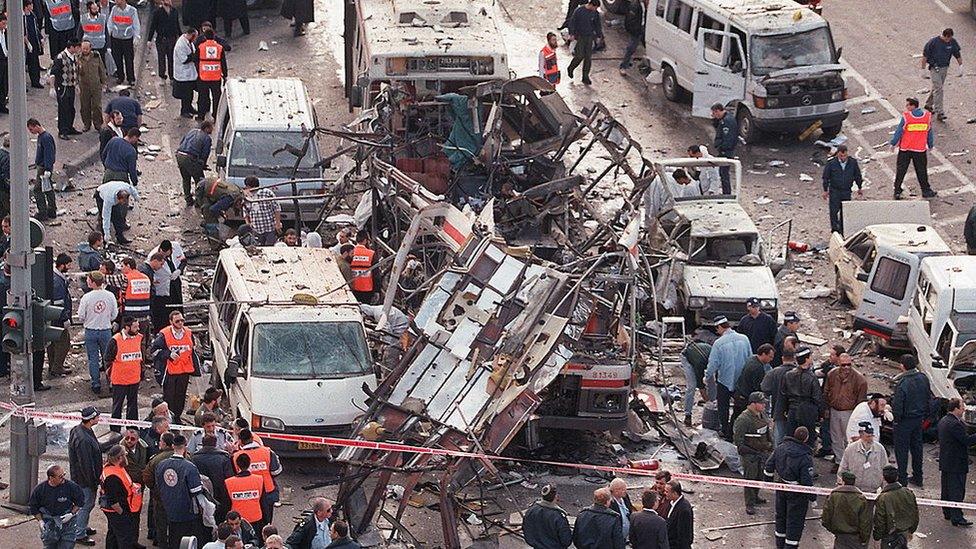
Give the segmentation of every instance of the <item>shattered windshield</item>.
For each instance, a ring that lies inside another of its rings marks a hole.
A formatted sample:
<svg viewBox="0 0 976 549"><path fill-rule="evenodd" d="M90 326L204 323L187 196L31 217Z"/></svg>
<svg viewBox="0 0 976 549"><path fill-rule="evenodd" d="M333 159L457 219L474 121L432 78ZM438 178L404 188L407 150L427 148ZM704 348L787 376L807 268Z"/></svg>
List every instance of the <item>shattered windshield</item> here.
<svg viewBox="0 0 976 549"><path fill-rule="evenodd" d="M834 58L831 37L828 28L823 27L800 33L781 35L753 36L750 54L753 74L760 75L766 75L776 71L795 67L834 63Z"/></svg>
<svg viewBox="0 0 976 549"><path fill-rule="evenodd" d="M761 264L761 256L759 255L758 236L754 234L740 234L736 235L720 236L705 238L696 238L691 241L690 259L691 263L706 264L743 265L756 265Z"/></svg>
<svg viewBox="0 0 976 549"><path fill-rule="evenodd" d="M253 355L251 368L253 376L293 379L304 379L346 377L366 373L370 368L370 359L361 325L355 322L296 322L292 323L258 323L254 330Z"/></svg>
<svg viewBox="0 0 976 549"><path fill-rule="evenodd" d="M297 157L286 150L272 154L288 145L300 150L303 145L304 138L300 132L239 131L235 133L228 163L228 175L232 177L244 177L250 175L284 177L290 176ZM319 159L317 148L314 139L299 166L299 176L307 175L314 170L313 166Z"/></svg>

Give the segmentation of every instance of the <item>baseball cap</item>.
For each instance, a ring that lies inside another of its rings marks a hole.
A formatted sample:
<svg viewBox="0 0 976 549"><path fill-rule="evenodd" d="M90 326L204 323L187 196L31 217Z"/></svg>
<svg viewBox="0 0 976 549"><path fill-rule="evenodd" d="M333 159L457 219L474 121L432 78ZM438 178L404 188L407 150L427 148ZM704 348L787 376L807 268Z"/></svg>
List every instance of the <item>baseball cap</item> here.
<svg viewBox="0 0 976 549"><path fill-rule="evenodd" d="M784 322L800 322L800 317L795 311L789 311L784 314Z"/></svg>
<svg viewBox="0 0 976 549"><path fill-rule="evenodd" d="M101 414L94 406L87 406L81 410L81 416L83 421L88 421L97 417Z"/></svg>

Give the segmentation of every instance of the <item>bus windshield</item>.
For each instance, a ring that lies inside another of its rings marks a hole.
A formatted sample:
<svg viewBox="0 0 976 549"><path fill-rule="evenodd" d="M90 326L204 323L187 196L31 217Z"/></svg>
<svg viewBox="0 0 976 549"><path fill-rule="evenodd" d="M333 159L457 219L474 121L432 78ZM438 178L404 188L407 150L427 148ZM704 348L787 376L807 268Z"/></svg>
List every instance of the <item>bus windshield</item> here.
<svg viewBox="0 0 976 549"><path fill-rule="evenodd" d="M365 374L370 371L371 361L362 326L356 322L293 322L289 323L260 323L254 327L253 352L251 370L253 376L292 379L341 378Z"/></svg>

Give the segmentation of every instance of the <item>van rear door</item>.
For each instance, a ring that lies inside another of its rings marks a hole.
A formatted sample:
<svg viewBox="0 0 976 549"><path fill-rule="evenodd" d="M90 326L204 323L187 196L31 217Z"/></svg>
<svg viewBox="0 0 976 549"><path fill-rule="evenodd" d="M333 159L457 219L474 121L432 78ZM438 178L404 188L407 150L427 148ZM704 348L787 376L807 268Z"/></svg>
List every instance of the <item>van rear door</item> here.
<svg viewBox="0 0 976 549"><path fill-rule="evenodd" d="M906 315L917 285L920 262L918 257L910 253L879 245L877 249L877 256L869 274L860 305L854 315L854 329L862 329L865 333L886 339L890 339L900 317Z"/></svg>
<svg viewBox="0 0 976 549"><path fill-rule="evenodd" d="M701 27L696 44L696 61L693 85L693 96L692 115L700 117L710 117L710 107L717 103L724 105L741 100L745 93L745 69L742 62L745 58L739 36L729 32L708 29Z"/></svg>

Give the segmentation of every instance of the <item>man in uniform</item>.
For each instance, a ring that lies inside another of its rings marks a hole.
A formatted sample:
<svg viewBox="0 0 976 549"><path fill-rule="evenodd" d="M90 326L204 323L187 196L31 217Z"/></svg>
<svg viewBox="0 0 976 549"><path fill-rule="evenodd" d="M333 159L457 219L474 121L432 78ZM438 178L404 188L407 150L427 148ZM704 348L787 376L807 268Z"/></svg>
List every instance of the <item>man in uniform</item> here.
<svg viewBox="0 0 976 549"><path fill-rule="evenodd" d="M773 362L773 367L779 366L782 362L782 353L786 338L791 336L796 338L800 323L800 316L795 312L789 311L784 314L783 324L777 330L774 340L774 346L776 350L776 355Z"/></svg>
<svg viewBox="0 0 976 549"><path fill-rule="evenodd" d="M266 522L263 517L261 501L264 495L264 478L250 471L251 461L250 456L246 453L240 452L235 455L234 463L237 473L224 481L231 505L231 510L238 512L244 520L251 524L255 531L260 531Z"/></svg>
<svg viewBox="0 0 976 549"><path fill-rule="evenodd" d="M750 480L764 480L762 470L772 448L771 425L768 417L765 413L765 397L763 393L757 391L749 394L749 403L747 407L735 420L733 431L733 442L736 446L741 458L743 469L743 478ZM755 488L745 487L744 492L746 511L749 515L755 514L754 506L767 501L758 497L759 490Z"/></svg>
<svg viewBox="0 0 976 549"><path fill-rule="evenodd" d="M976 443L976 435L969 435L962 417L965 412L965 406L960 398L953 398L948 402L947 413L940 421L938 425L939 449L939 468L941 472L941 500L964 502L969 468L968 452L970 447ZM972 522L964 518L961 510L957 508L943 508L944 518L951 521L954 526L972 526Z"/></svg>
<svg viewBox="0 0 976 549"><path fill-rule="evenodd" d="M125 316L122 320L122 330L111 338L104 359L104 363L112 391L112 417L119 420L122 416L123 405L126 404L126 420L138 421L138 391L142 376L142 368L144 360L148 355L144 336L139 329L139 321L130 316ZM118 433L121 426L113 425L110 429Z"/></svg>
<svg viewBox="0 0 976 549"><path fill-rule="evenodd" d="M181 434L173 436L173 454L159 463L156 468L155 477L155 485L168 520L168 540L170 549L179 549L181 539L185 536L195 536L199 545L210 541L209 529L203 526L200 499L205 498L204 491L199 472L195 465L186 458L186 437Z"/></svg>
<svg viewBox="0 0 976 549"><path fill-rule="evenodd" d="M239 212L243 212L243 196L240 188L217 177L203 178L197 185L195 195L196 200L195 204L200 211L204 225L216 225L229 209L234 208Z"/></svg>
<svg viewBox="0 0 976 549"><path fill-rule="evenodd" d="M557 491L554 485L549 484L543 487L541 494L542 498L529 507L524 514L523 525L523 533L527 544L534 549L568 548L572 543L572 531L567 518L567 513L557 503Z"/></svg>
<svg viewBox="0 0 976 549"><path fill-rule="evenodd" d="M767 477L778 477L778 481L790 484L805 486L813 486L813 461L811 449L807 443L809 432L806 427L800 427L795 430L793 436L786 436L766 462L765 471ZM809 502L816 500L816 495L782 491L777 491L775 497L776 504L775 525L776 549L793 548L799 547L805 523Z"/></svg>
<svg viewBox="0 0 976 549"><path fill-rule="evenodd" d="M831 493L826 500L821 518L822 526L835 536L834 549L863 549L871 538L872 522L872 509L862 492L855 486L856 478L854 473L846 472L841 475L841 483Z"/></svg>
<svg viewBox="0 0 976 549"><path fill-rule="evenodd" d="M738 124L733 113L728 111L722 104L718 103L711 106L711 115L716 132L713 144L720 157L729 158L734 158L734 151L738 142L739 132ZM719 170L722 187L722 193L726 195L732 194L730 167L722 166Z"/></svg>
<svg viewBox="0 0 976 549"><path fill-rule="evenodd" d="M752 297L746 301L747 314L742 317L737 325L736 330L748 337L752 348L752 352L756 353L762 344L774 344L777 330L776 320L770 315L761 310L761 302L757 297Z"/></svg>
<svg viewBox="0 0 976 549"><path fill-rule="evenodd" d="M792 348L786 348L783 354L783 363L769 371L764 377L761 384L761 389L769 398L772 409L770 414L774 424L774 432L773 436L774 444L778 446L787 433L787 425L784 405L785 401L781 397L781 383L784 375L795 367L795 356Z"/></svg>
<svg viewBox="0 0 976 549"><path fill-rule="evenodd" d="M704 378L707 380L715 377L717 406L722 436L727 440L731 440L732 436L731 422L729 416L731 398L737 381L746 362L751 355L751 347L747 337L732 330L726 316L722 315L714 318L717 331L720 337L713 343Z"/></svg>
<svg viewBox="0 0 976 549"><path fill-rule="evenodd" d="M877 498L875 504L873 538L881 542L882 549L907 549L909 539L917 529L919 522L918 508L915 495L910 490L899 483L898 479L901 474L897 468L889 465L883 469L883 477L886 484Z"/></svg>
<svg viewBox="0 0 976 549"><path fill-rule="evenodd" d="M919 102L917 98L909 97L906 101L905 111L890 141L891 148L897 151L896 169L894 185L894 200L902 200L902 184L910 163L914 165L917 180L922 190L922 197L927 198L933 198L938 194L929 186L927 166L927 151L934 147L934 134L931 130L932 113L919 108Z"/></svg>
<svg viewBox="0 0 976 549"><path fill-rule="evenodd" d="M903 372L894 377L895 384L892 407L894 419L893 437L896 460L899 473L899 482L905 487L909 481L907 472L908 468L909 452L911 456L913 475L910 482L919 487L923 487L922 421L929 416L931 395L930 385L927 376L917 369L918 360L914 355L904 354L900 360Z"/></svg>
<svg viewBox="0 0 976 549"><path fill-rule="evenodd" d="M133 481L126 469L126 451L121 445L115 445L107 452L106 461L102 474L100 506L106 516L108 524L106 539L106 548L118 548L137 547L139 535L138 527L143 498L141 485Z"/></svg>
<svg viewBox="0 0 976 549"><path fill-rule="evenodd" d="M812 448L815 443L815 436L817 424L822 412L822 396L819 382L812 372L811 368L812 362L810 348L802 347L796 353L797 368L785 373L781 382L781 398L783 398L787 422L787 432L793 431L800 426L806 427L810 436L807 442Z"/></svg>
<svg viewBox="0 0 976 549"><path fill-rule="evenodd" d="M220 101L222 80L227 77L227 67L225 49L216 39L215 31L211 28L204 30L203 41L198 45L194 54L194 59L197 63L198 83L198 94L197 119L202 121L209 112L215 120L218 105Z"/></svg>
<svg viewBox="0 0 976 549"><path fill-rule="evenodd" d="M233 454L233 458L235 465L235 471L239 472L237 465L237 457L246 453L250 459L249 470L263 479L264 493L261 499L262 516L265 523L273 523L274 502L279 501L280 496L279 491L274 480L283 470L278 457L275 452L255 441L250 429L242 429L239 434L241 448Z"/></svg>

